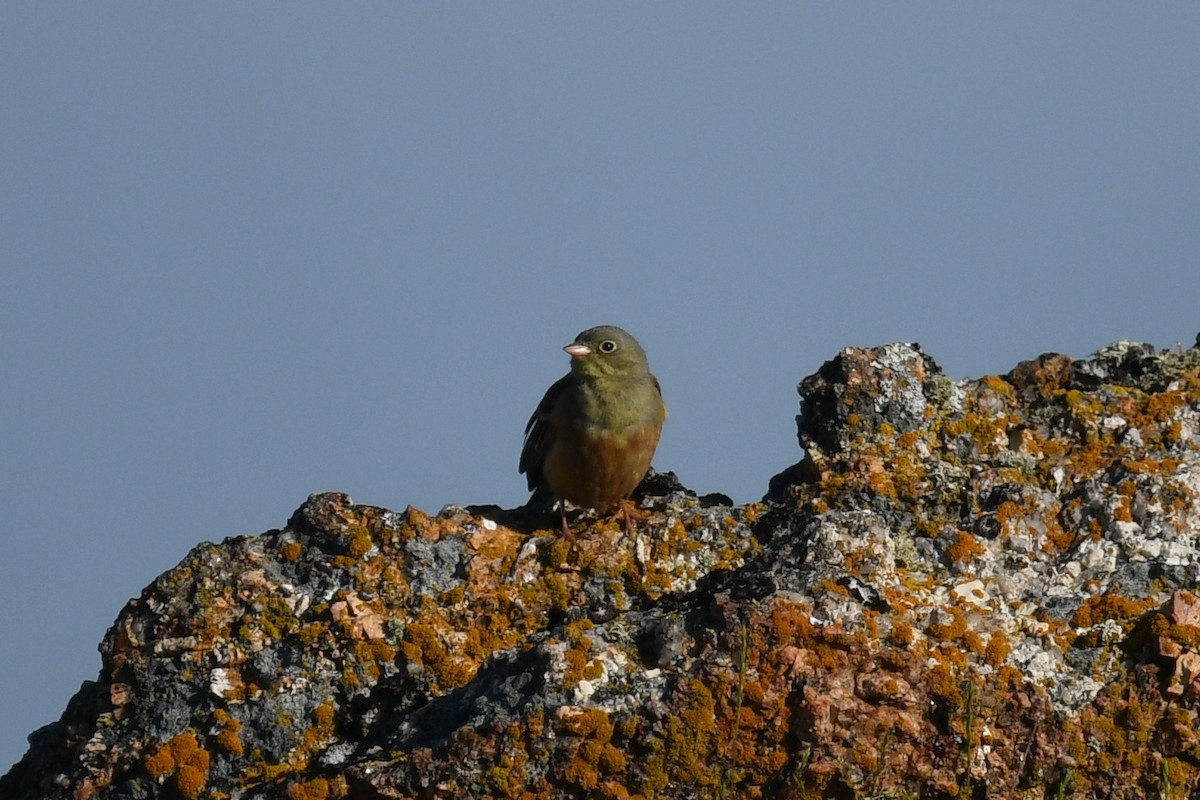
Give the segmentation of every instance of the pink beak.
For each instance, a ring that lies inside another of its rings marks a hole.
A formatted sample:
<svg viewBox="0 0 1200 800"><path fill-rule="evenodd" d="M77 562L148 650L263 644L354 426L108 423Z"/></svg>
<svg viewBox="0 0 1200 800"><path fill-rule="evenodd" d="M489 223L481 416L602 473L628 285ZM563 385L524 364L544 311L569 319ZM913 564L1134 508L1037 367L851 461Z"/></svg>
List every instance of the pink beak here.
<svg viewBox="0 0 1200 800"><path fill-rule="evenodd" d="M564 351L574 358L581 358L591 354L593 351L589 346L575 342L564 347Z"/></svg>

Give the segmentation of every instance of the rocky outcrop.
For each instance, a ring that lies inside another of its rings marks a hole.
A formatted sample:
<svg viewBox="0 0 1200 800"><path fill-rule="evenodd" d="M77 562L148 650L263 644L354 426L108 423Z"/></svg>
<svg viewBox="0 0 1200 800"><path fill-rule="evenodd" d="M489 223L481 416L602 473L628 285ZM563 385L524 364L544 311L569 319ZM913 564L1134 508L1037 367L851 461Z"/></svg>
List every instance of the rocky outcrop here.
<svg viewBox="0 0 1200 800"><path fill-rule="evenodd" d="M0 782L4 798L524 798L1185 797L1200 794L1200 599L1192 591L1200 574L1200 351L1120 343L1083 360L1047 354L1001 375L954 383L914 344L845 350L802 383L798 429L804 460L773 479L765 501L737 507L721 496L695 497L667 474L647 479L634 532L615 520L576 519L577 544L556 535L557 521L494 508L447 508L435 516L355 505L343 494L312 495L282 530L200 545L123 609L102 643L103 670L71 700L61 720L32 734L29 753Z"/></svg>

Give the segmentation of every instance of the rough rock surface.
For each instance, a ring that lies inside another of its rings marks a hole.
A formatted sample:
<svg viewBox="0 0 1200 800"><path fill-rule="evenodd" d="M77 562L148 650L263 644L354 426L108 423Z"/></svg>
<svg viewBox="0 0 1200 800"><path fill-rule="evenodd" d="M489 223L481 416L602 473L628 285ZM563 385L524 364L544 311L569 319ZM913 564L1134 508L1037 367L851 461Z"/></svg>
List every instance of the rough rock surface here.
<svg viewBox="0 0 1200 800"><path fill-rule="evenodd" d="M1200 797L1200 598L1191 592L1200 576L1200 351L1118 343L1085 360L1047 354L999 376L955 383L915 344L845 350L800 384L799 437L805 459L776 477L764 502L734 507L722 496L698 498L665 474L647 479L635 534L613 520L578 519L576 547L555 534L556 521L494 508L448 508L435 516L354 505L344 494L312 495L282 530L200 545L123 609L101 644L102 671L71 700L60 720L31 734L29 752L0 782L3 798L711 798Z"/></svg>

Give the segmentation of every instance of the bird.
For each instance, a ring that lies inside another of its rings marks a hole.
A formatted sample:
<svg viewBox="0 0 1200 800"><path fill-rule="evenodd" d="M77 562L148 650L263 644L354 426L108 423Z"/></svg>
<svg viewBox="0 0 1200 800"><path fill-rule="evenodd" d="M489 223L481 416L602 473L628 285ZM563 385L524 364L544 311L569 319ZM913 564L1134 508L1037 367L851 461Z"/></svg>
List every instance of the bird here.
<svg viewBox="0 0 1200 800"><path fill-rule="evenodd" d="M631 334L611 324L584 329L564 350L571 358L569 372L550 386L527 422L518 470L526 476L531 495L529 505L554 499L559 504L565 538L575 541L566 518L565 501L605 514L619 507L624 512L627 530L633 530L626 499L648 473L667 413L658 379L651 373L645 351Z"/></svg>

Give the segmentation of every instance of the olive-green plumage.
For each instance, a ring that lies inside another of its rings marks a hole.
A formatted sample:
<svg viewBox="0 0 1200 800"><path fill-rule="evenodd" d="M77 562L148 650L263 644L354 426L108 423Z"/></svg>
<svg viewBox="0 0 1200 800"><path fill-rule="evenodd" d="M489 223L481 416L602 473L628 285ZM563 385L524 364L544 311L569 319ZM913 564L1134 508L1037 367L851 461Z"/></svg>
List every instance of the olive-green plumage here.
<svg viewBox="0 0 1200 800"><path fill-rule="evenodd" d="M649 369L645 352L632 336L616 326L600 326L583 331L564 350L572 356L570 372L549 387L527 425L518 469L527 476L534 500L549 497L607 513L634 490L649 470L666 415L660 385Z"/></svg>

